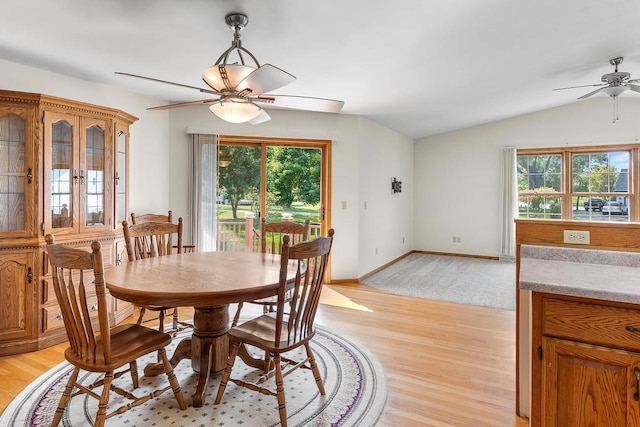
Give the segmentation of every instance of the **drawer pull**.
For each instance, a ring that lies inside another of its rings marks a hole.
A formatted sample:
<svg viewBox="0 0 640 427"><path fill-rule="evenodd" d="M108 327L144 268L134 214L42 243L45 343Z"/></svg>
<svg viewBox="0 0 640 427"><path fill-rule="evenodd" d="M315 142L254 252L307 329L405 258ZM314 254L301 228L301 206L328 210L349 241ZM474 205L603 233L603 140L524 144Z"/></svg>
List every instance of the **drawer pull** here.
<svg viewBox="0 0 640 427"><path fill-rule="evenodd" d="M640 401L640 368L636 367L634 368L634 372L636 379L636 391L633 396L634 400L638 401L639 399Z"/></svg>
<svg viewBox="0 0 640 427"><path fill-rule="evenodd" d="M625 329L630 332L640 332L640 328L639 328L629 325L630 326L626 326Z"/></svg>
<svg viewBox="0 0 640 427"><path fill-rule="evenodd" d="M56 319L61 320L63 317L61 313L59 313L56 315Z"/></svg>
<svg viewBox="0 0 640 427"><path fill-rule="evenodd" d="M90 307L90 310L93 311L97 311L98 307L97 305L94 305Z"/></svg>

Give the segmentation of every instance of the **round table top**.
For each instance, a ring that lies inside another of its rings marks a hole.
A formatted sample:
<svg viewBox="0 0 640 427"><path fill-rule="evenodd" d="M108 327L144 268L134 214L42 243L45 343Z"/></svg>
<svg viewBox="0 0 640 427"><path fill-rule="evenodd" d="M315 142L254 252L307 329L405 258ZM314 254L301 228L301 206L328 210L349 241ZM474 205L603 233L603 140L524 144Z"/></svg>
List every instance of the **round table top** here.
<svg viewBox="0 0 640 427"><path fill-rule="evenodd" d="M276 295L278 287L280 270L280 255L246 252L199 252L195 253L176 254L137 260L105 271L105 281L111 295L119 299L141 305L209 307L254 300ZM294 279L296 268L288 268L288 280Z"/></svg>

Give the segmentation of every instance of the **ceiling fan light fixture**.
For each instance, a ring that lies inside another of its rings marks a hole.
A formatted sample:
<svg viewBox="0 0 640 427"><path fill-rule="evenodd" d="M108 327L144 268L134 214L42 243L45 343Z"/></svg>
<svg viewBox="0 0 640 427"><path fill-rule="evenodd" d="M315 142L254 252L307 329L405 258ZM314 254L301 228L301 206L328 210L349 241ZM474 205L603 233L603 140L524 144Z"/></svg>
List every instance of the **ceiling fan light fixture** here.
<svg viewBox="0 0 640 427"><path fill-rule="evenodd" d="M215 115L226 121L233 123L243 123L248 122L253 125L269 121L270 117L260 106L313 111L336 113L340 111L345 102L336 100L301 96L275 95L269 93L296 80L292 74L270 64L260 64L255 56L247 49L242 46L240 33L248 23L248 18L245 14L233 12L224 17L226 24L234 33L231 46L222 53L215 63L202 71L202 80L209 88L203 88L129 73L115 72L119 74L195 90L213 96L203 100L180 102L149 108L151 110L163 110L194 105L211 104L210 109Z"/></svg>
<svg viewBox="0 0 640 427"><path fill-rule="evenodd" d="M602 88L601 91L611 97L615 97L618 96L627 90L629 88L626 86L621 86L623 85L619 86L610 86Z"/></svg>
<svg viewBox="0 0 640 427"><path fill-rule="evenodd" d="M260 107L253 103L248 101L232 100L222 100L211 105L209 108L215 115L224 120L231 123L244 123L257 117L262 110Z"/></svg>
<svg viewBox="0 0 640 427"><path fill-rule="evenodd" d="M242 81L257 68L251 66L236 64L217 64L204 69L202 76L203 80L212 88L220 92L224 92L230 90L234 90L241 91L247 88L245 83Z"/></svg>

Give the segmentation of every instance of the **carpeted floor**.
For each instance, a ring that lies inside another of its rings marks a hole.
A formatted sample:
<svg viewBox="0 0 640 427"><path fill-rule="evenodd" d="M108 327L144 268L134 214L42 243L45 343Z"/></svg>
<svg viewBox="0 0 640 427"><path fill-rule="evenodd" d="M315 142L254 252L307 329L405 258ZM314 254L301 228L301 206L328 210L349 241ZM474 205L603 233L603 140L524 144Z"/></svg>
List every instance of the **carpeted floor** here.
<svg viewBox="0 0 640 427"><path fill-rule="evenodd" d="M511 310L515 310L515 263L475 258L414 253L362 281L362 283L396 294L474 305Z"/></svg>
<svg viewBox="0 0 640 427"><path fill-rule="evenodd" d="M379 361L364 348L324 328L318 327L318 331L311 343L325 384L326 396L320 396L310 370L298 369L284 379L289 426L373 426L384 406L387 390L384 371ZM220 405L213 404L220 377L210 378L203 408L191 407L191 395L197 382L197 376L193 373L189 361L181 361L174 370L181 384L188 406L186 410L180 411L170 391L136 408L108 420L106 425L141 426L211 426L215 425L234 426L266 426L279 425L276 399L229 384ZM41 376L14 399L0 417L0 426L48 426L72 367L66 361ZM83 395L72 399L61 424L68 427L93 425L93 418L97 410L97 402ZM142 395L154 388L158 381L166 384L166 375L156 377L141 377L140 388L133 392L137 395ZM236 363L235 374L253 376L256 372L248 369L241 363ZM112 393L109 408L121 407L122 398ZM149 361L156 361L153 354L139 360L140 371ZM130 377L125 375L115 381L123 384L130 384ZM190 332L186 330L173 340L171 346L175 346L180 339ZM95 375L81 371L85 376L82 382L90 382L88 377ZM171 355L173 351L170 347L167 354Z"/></svg>

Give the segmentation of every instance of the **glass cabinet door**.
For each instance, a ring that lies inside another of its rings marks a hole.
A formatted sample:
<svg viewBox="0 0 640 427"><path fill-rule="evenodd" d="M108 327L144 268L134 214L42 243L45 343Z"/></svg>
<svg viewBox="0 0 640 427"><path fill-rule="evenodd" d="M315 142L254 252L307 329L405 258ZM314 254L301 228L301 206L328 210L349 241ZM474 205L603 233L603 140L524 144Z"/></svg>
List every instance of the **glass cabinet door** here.
<svg viewBox="0 0 640 427"><path fill-rule="evenodd" d="M128 134L125 127L118 124L116 126L116 137L115 180L116 195L115 206L115 228L119 227L123 221L127 219L128 212L127 197L128 163L127 164L128 154Z"/></svg>
<svg viewBox="0 0 640 427"><path fill-rule="evenodd" d="M50 178L50 205L47 211L50 216L50 223L52 229L72 228L76 205L73 195L74 186L78 183L79 173L77 167L74 163L74 125L65 119L61 119L51 123L51 161L48 173Z"/></svg>
<svg viewBox="0 0 640 427"><path fill-rule="evenodd" d="M79 200L81 204L82 218L80 225L80 231L93 231L99 228L112 228L113 208L113 163L110 159L113 155L113 147L111 141L111 132L112 122L88 117L80 117L80 125L82 131L80 138L80 168L79 177L80 181Z"/></svg>
<svg viewBox="0 0 640 427"><path fill-rule="evenodd" d="M85 225L89 227L96 226L104 226L105 217L105 130L96 125L91 125L85 129L85 149L86 156L85 160L86 174L84 169L81 169L80 176L81 183L84 184L85 198Z"/></svg>
<svg viewBox="0 0 640 427"><path fill-rule="evenodd" d="M31 152L33 142L26 139L26 135L30 135L28 117L29 111L6 107L0 107L0 236L6 237L13 236L28 236L33 233L32 214L31 210L35 209L33 199L33 189L35 185L36 173L33 169Z"/></svg>
<svg viewBox="0 0 640 427"><path fill-rule="evenodd" d="M44 130L45 156L45 189L51 192L45 195L45 233L66 234L111 227L112 209L111 195L113 175L110 149L111 125L110 121L55 112L45 111Z"/></svg>

